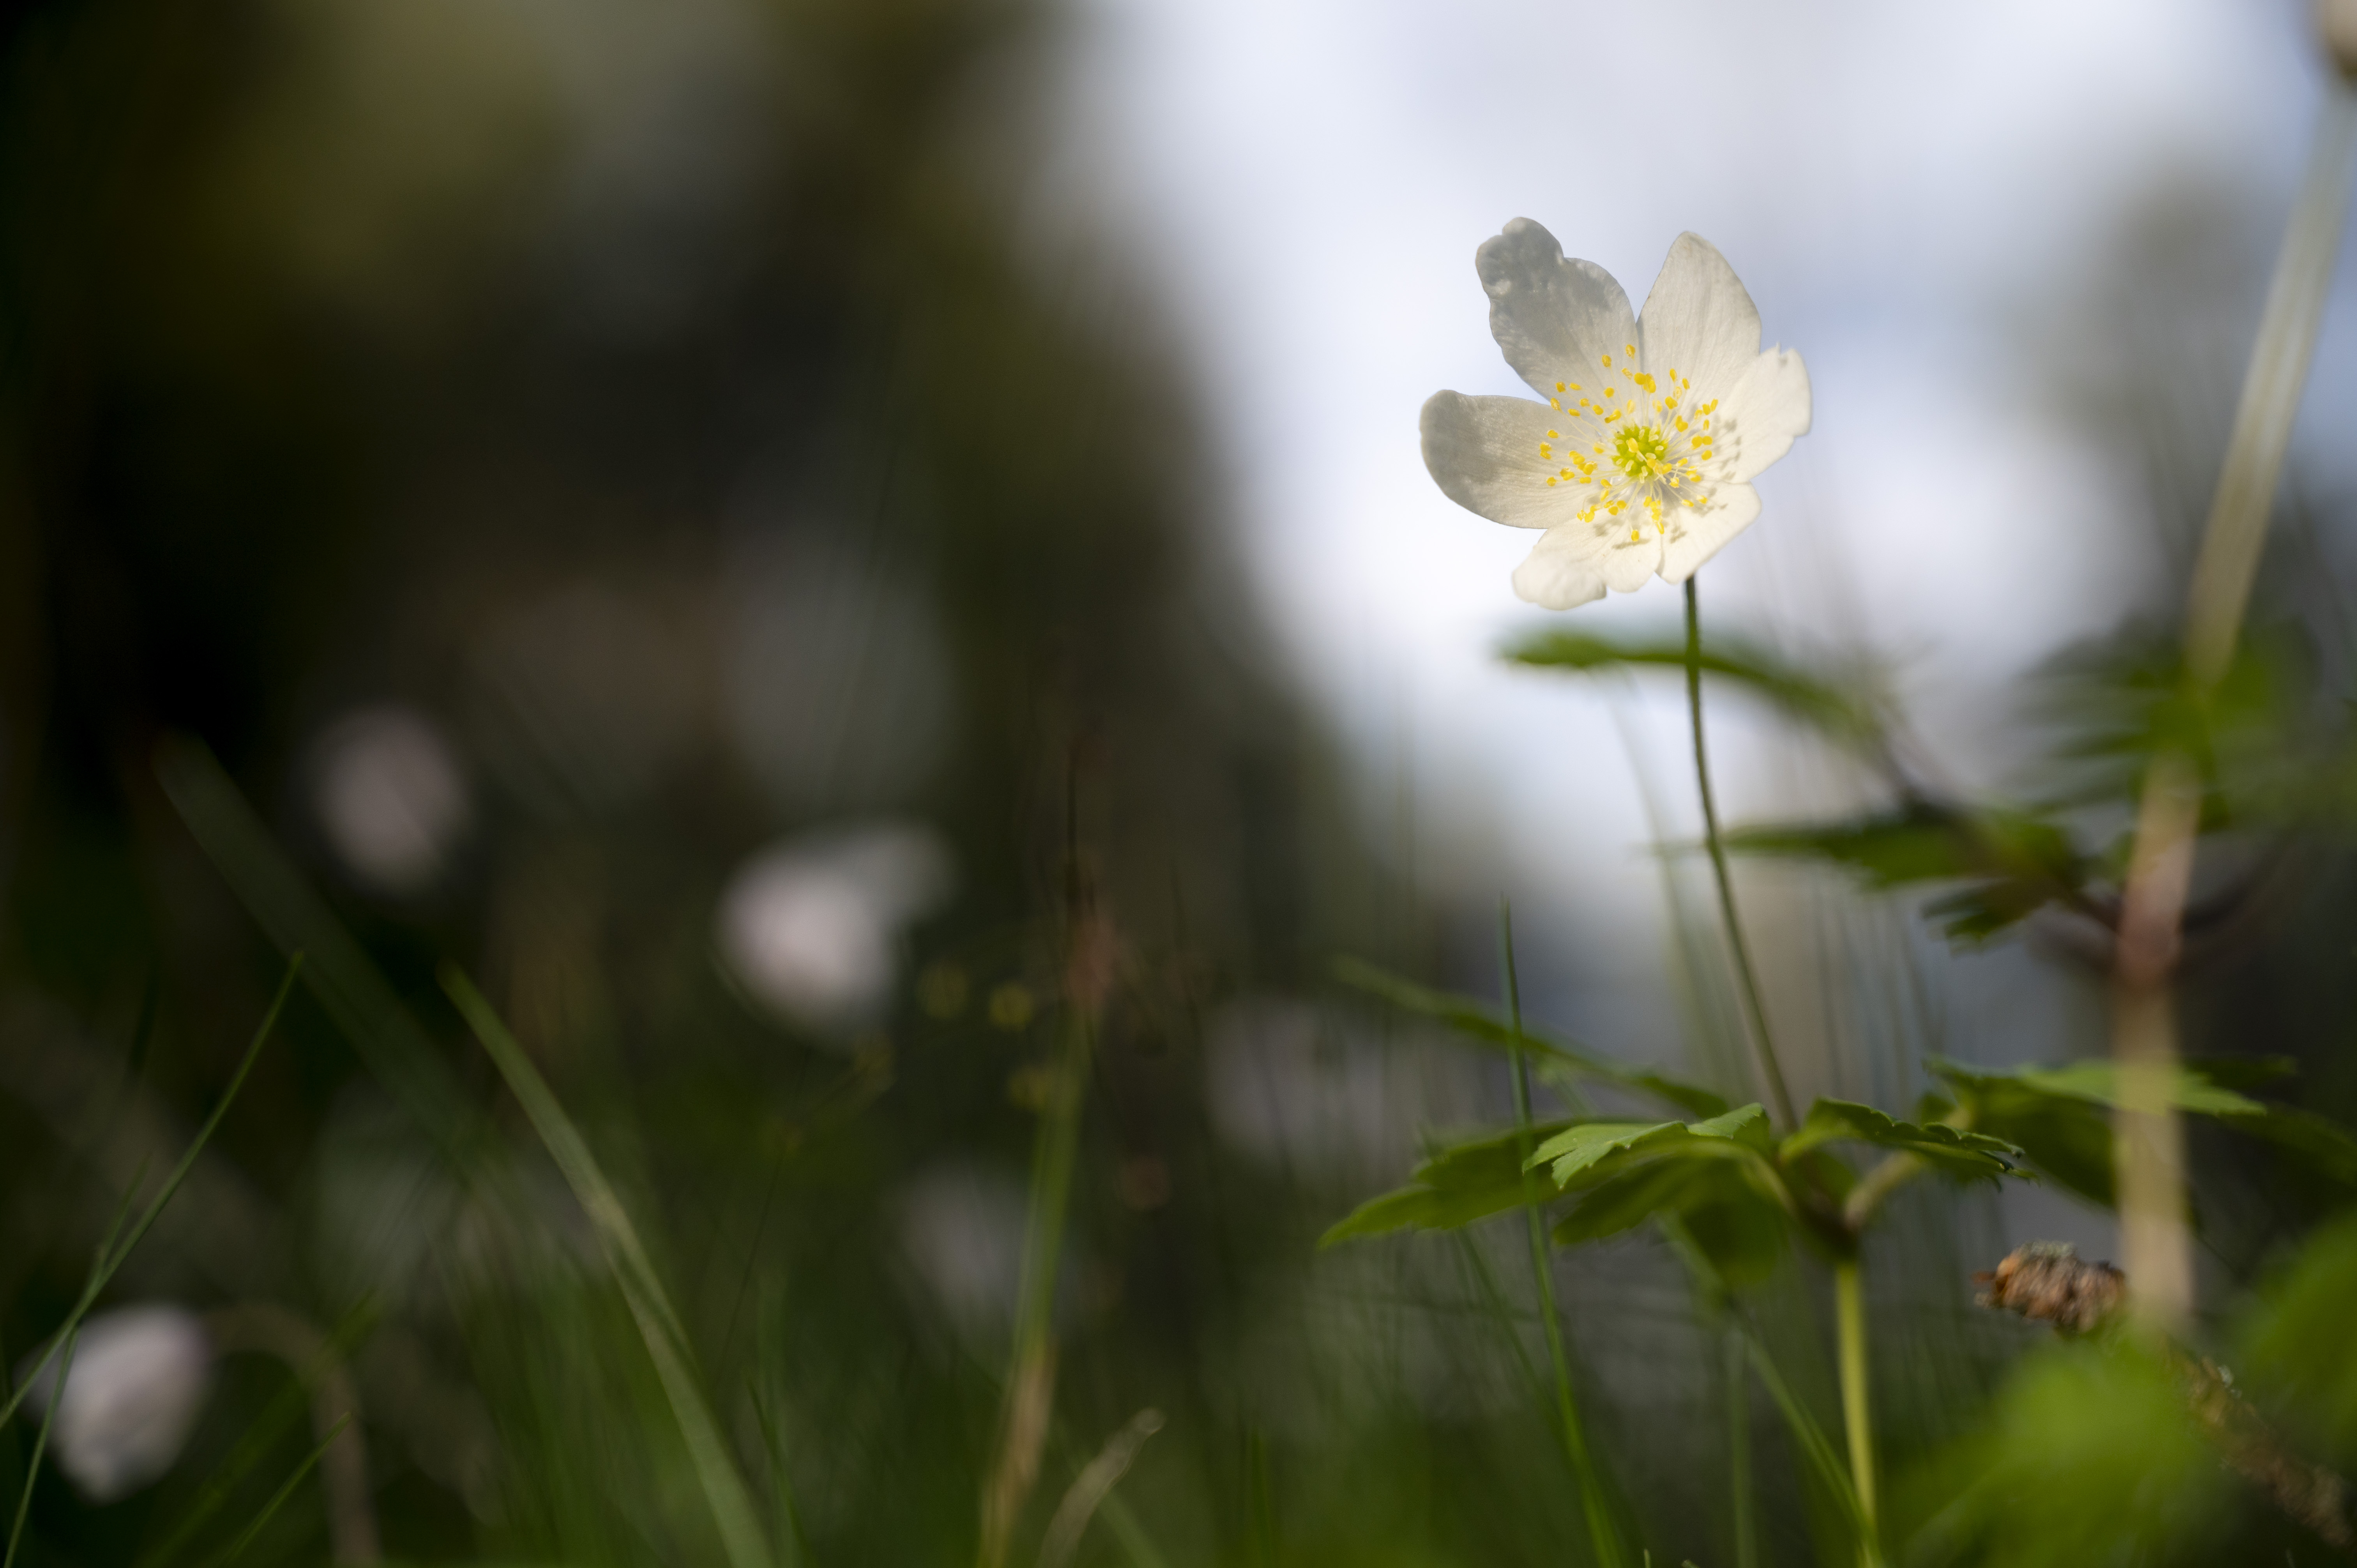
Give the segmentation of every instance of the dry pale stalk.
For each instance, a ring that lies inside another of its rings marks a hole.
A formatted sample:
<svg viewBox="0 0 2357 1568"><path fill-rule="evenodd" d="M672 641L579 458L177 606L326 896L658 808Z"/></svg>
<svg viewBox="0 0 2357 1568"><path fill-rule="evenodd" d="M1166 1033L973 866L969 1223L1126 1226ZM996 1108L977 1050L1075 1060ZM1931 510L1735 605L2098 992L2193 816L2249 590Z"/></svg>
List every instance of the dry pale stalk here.
<svg viewBox="0 0 2357 1568"><path fill-rule="evenodd" d="M2163 752L2147 772L2126 886L2113 985L2113 1055L2121 1070L2122 1105L2114 1118L2122 1242L2129 1273L2139 1281L2136 1311L2159 1333L2181 1329L2192 1306L2191 1250L2187 1230L2182 1129L2173 1104L2178 1057L2171 989L2199 822L2201 780L2190 758ZM2199 705L2214 693L2232 662L2258 564L2293 421L2308 374L2347 208L2352 156L2357 155L2357 99L2345 81L2329 82L2306 177L2279 254L2189 591L2185 629L2187 694Z"/></svg>
<svg viewBox="0 0 2357 1568"><path fill-rule="evenodd" d="M1118 976L1122 947L1112 922L1097 907L1092 888L1075 858L1071 889L1062 1008L1064 1046L1042 1118L1036 1156L1014 1345L995 1461L982 1496L978 1568L1006 1568L1018 1519L1037 1482L1052 1410L1056 1367L1052 1316L1057 1271L1090 1059L1104 1007Z"/></svg>
<svg viewBox="0 0 2357 1568"><path fill-rule="evenodd" d="M1141 1411L1115 1434L1074 1480L1051 1521L1039 1559L1039 1568L1066 1568L1078 1547L1082 1535L1095 1512L1130 1466L1145 1442L1166 1424L1160 1411L1150 1408Z"/></svg>

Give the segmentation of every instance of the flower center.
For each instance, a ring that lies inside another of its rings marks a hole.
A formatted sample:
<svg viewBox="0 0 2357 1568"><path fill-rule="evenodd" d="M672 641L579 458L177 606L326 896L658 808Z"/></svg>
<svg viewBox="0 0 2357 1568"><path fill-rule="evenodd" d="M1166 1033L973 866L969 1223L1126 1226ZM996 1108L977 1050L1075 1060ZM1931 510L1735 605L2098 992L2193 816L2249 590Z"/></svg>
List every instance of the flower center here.
<svg viewBox="0 0 2357 1568"><path fill-rule="evenodd" d="M1660 375L1637 369L1638 351L1632 343L1616 371L1612 355L1599 357L1602 385L1594 388L1559 380L1548 408L1575 424L1570 435L1552 427L1537 447L1542 462L1563 465L1544 483L1589 489L1592 499L1574 515L1601 534L1620 525L1617 521L1628 508L1638 507L1658 532L1668 532L1667 509L1705 510L1717 485L1704 466L1717 458L1714 417L1721 400L1695 401L1691 381L1671 367ZM1632 517L1629 542L1641 542L1642 527ZM1560 440L1568 449L1558 455L1554 445ZM1625 396L1620 383L1631 383Z"/></svg>
<svg viewBox="0 0 2357 1568"><path fill-rule="evenodd" d="M1652 425L1624 425L1615 440L1613 460L1624 476L1632 480L1651 478L1668 468L1669 446L1665 437Z"/></svg>

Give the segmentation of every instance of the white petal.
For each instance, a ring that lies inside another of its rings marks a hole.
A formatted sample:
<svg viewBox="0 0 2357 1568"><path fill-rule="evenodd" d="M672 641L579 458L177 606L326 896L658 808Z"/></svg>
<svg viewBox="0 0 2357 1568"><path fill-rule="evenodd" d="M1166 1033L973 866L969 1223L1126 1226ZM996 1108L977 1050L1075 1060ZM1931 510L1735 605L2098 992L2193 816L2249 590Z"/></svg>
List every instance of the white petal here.
<svg viewBox="0 0 2357 1568"><path fill-rule="evenodd" d="M1757 491L1746 483L1732 483L1718 485L1709 503L1700 511L1680 510L1672 514L1671 526L1663 549L1661 574L1666 582L1683 583L1709 558L1758 517L1761 506Z"/></svg>
<svg viewBox="0 0 2357 1568"><path fill-rule="evenodd" d="M1556 382L1591 383L1603 373L1600 358L1610 355L1619 365L1628 346L1638 341L1627 295L1612 276L1591 262L1566 258L1554 236L1537 222L1518 217L1479 248L1476 269L1491 300L1491 331L1512 368L1543 395L1555 395Z"/></svg>
<svg viewBox="0 0 2357 1568"><path fill-rule="evenodd" d="M1577 524L1548 531L1512 575L1512 585L1518 597L1549 609L1565 610L1602 597L1607 589L1600 550L1585 524Z"/></svg>
<svg viewBox="0 0 2357 1568"><path fill-rule="evenodd" d="M1674 242L1643 307L1640 327L1645 368L1660 375L1674 368L1693 385L1692 396L1702 401L1725 394L1742 377L1760 352L1760 322L1755 305L1726 260L1709 242L1688 231Z"/></svg>
<svg viewBox="0 0 2357 1568"><path fill-rule="evenodd" d="M1649 523L1617 535L1611 550L1603 562L1606 584L1615 592L1631 593L1643 586L1663 564L1663 541ZM1631 540L1630 532L1638 536Z"/></svg>
<svg viewBox="0 0 2357 1568"><path fill-rule="evenodd" d="M1729 478L1747 481L1786 454L1795 438L1808 432L1812 420L1812 394L1808 373L1798 352L1779 349L1759 355L1724 399L1713 426L1728 458Z"/></svg>
<svg viewBox="0 0 2357 1568"><path fill-rule="evenodd" d="M1567 482L1549 487L1547 478L1559 476L1566 445L1555 444L1556 458L1542 457L1539 446L1548 440L1549 418L1561 419L1543 405L1523 399L1494 396L1470 397L1446 390L1430 397L1420 418L1423 453L1429 472L1443 492L1460 505L1491 521L1517 527L1549 528L1566 521L1577 504L1575 489Z"/></svg>

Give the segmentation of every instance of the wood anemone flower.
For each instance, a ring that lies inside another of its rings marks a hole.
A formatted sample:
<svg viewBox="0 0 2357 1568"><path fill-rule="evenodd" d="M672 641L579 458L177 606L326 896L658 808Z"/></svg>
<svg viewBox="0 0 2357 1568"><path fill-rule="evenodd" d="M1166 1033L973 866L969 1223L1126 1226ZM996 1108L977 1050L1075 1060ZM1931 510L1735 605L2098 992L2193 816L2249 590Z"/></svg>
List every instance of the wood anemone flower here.
<svg viewBox="0 0 2357 1568"><path fill-rule="evenodd" d="M1596 263L1566 258L1556 239L1535 221L1516 218L1478 249L1476 267L1491 300L1491 329L1509 364L1544 401L1440 392L1425 403L1420 422L1426 467L1449 499L1495 522L1546 531L1512 579L1521 598L1557 610L1639 587L1654 574L1679 584L1758 516L1761 503L1749 481L1783 455L1811 424L1810 380L1799 354L1781 349L1761 352L1759 312L1728 263L1708 242L1686 232L1674 244L1640 317L1632 316L1622 287Z"/></svg>

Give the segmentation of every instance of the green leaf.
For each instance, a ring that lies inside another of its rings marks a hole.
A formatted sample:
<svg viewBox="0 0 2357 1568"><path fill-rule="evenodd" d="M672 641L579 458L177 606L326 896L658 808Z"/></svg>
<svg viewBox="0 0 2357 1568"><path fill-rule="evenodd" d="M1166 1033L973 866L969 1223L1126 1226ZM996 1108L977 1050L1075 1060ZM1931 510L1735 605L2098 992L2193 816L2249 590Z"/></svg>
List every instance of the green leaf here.
<svg viewBox="0 0 2357 1568"><path fill-rule="evenodd" d="M1543 1062L1575 1073L1649 1094L1697 1117L1717 1116L1728 1109L1726 1100L1709 1090L1651 1070L1628 1067L1572 1043L1524 1029L1518 1035L1511 1022L1477 999L1426 988L1353 957L1337 959L1333 971L1338 979L1406 1011L1441 1022L1469 1039L1501 1049L1523 1048Z"/></svg>
<svg viewBox="0 0 2357 1568"><path fill-rule="evenodd" d="M1928 1067L1954 1089L1975 1130L2018 1144L2035 1167L2078 1195L2109 1208L2115 1201L2110 1112L2120 1103L2116 1065L2107 1060L2083 1061L2057 1068L2026 1067L2005 1071L1986 1071L1932 1058ZM2220 1084L2208 1075L2212 1063L2181 1063L2171 1086L2170 1101L2179 1112L2204 1116L2274 1145L2309 1168L2343 1185L2357 1186L2357 1139L2334 1122L2303 1111L2262 1103ZM2226 1071L2245 1082L2261 1075L2281 1077L2281 1064L2266 1058L2239 1059Z"/></svg>
<svg viewBox="0 0 2357 1568"><path fill-rule="evenodd" d="M2104 639L2066 650L2040 672L2039 716L2051 736L2049 797L2064 806L2133 802L2155 757L2164 752L2192 759L2204 781L2201 823L2205 831L2242 824L2292 821L2345 809L2346 744L2329 716L2335 704L2318 703L2318 660L2305 634L2287 628L2259 631L2243 639L2223 679L2210 686L2189 680L2175 637L2149 627L2130 627Z"/></svg>
<svg viewBox="0 0 2357 1568"><path fill-rule="evenodd" d="M2216 1119L2237 1131L2273 1144L2309 1169L2348 1187L2357 1187L2357 1139L2339 1124L2317 1114L2287 1107L2269 1106L2255 1113L2222 1113Z"/></svg>
<svg viewBox="0 0 2357 1568"><path fill-rule="evenodd" d="M1755 1102L1717 1118L1691 1123L1587 1122L1574 1124L1541 1144L1526 1163L1531 1169L1545 1163L1558 1188L1592 1187L1636 1165L1660 1159L1765 1159L1772 1147L1764 1109Z"/></svg>
<svg viewBox="0 0 2357 1568"><path fill-rule="evenodd" d="M2320 1227L2306 1238L2298 1252L2268 1281L2241 1327L2236 1369L2248 1374L2266 1408L2290 1415L2299 1436L2325 1449L2314 1456L2345 1465L2357 1455L2357 1359L2349 1348L2350 1305L2357 1299L2357 1213L2348 1213Z"/></svg>
<svg viewBox="0 0 2357 1568"><path fill-rule="evenodd" d="M1793 716L1809 723L1845 745L1878 749L1884 730L1880 703L1857 682L1809 673L1758 648L1717 638L1701 651L1700 665L1706 673L1735 682ZM1550 630L1512 642L1501 651L1504 659L1527 665L1585 671L1646 669L1682 672L1688 667L1683 639L1619 639L1593 633Z"/></svg>
<svg viewBox="0 0 2357 1568"><path fill-rule="evenodd" d="M1952 941L1980 941L2026 918L2050 902L2079 900L2092 865L2060 828L2031 815L1996 809L1970 810L1916 796L1888 811L1835 823L1747 828L1726 835L1727 847L1736 853L1830 860L1862 875L1869 887L1881 890L1943 881L1965 881L1973 884L1926 907Z"/></svg>
<svg viewBox="0 0 2357 1568"><path fill-rule="evenodd" d="M1781 1204L1760 1194L1755 1178L1721 1191L1714 1187L1683 1210L1682 1222L1689 1239L1706 1258L1727 1288L1739 1289L1764 1282L1781 1263L1793 1232L1789 1212Z"/></svg>
<svg viewBox="0 0 2357 1568"><path fill-rule="evenodd" d="M1965 1177L1997 1177L2013 1170L2013 1160L2026 1158L2025 1150L2003 1138L1977 1132L1966 1132L1935 1122L1927 1124L1895 1120L1876 1108L1856 1102L1824 1099L1816 1101L1803 1126L1785 1139L1781 1153L1791 1159L1828 1142L1842 1140L1862 1142L1883 1148L1912 1154L1947 1173Z"/></svg>
<svg viewBox="0 0 2357 1568"><path fill-rule="evenodd" d="M2048 1094L2082 1099L2115 1109L2122 1103L2117 1064L2106 1059L2088 1059L2055 1068L2025 1067L2015 1070L2013 1076L2025 1084ZM2213 1083L2198 1072L2180 1064L2170 1086L2170 1103L2180 1112L2211 1116L2264 1114L2264 1104Z"/></svg>
<svg viewBox="0 0 2357 1568"><path fill-rule="evenodd" d="M1642 1164L1594 1187L1552 1232L1557 1245L1573 1246L1626 1232L1653 1219L1677 1219L1729 1285L1749 1284L1773 1272L1789 1240L1789 1212L1762 1185L1774 1179L1747 1161L1665 1159Z"/></svg>
<svg viewBox="0 0 2357 1568"><path fill-rule="evenodd" d="M1609 1180L1590 1190L1570 1215L1556 1224L1552 1237L1558 1245L1570 1246L1607 1238L1634 1229L1662 1212L1680 1213L1703 1197L1714 1176L1725 1167L1717 1162L1662 1161L1644 1165Z"/></svg>
<svg viewBox="0 0 2357 1568"><path fill-rule="evenodd" d="M1527 1130L1511 1129L1445 1148L1426 1158L1412 1174L1410 1185L1369 1199L1320 1237L1319 1247L1404 1229L1455 1229L1496 1213L1521 1207L1529 1197L1551 1196L1542 1183L1524 1173L1522 1151L1534 1142L1558 1133L1570 1124L1557 1121Z"/></svg>

